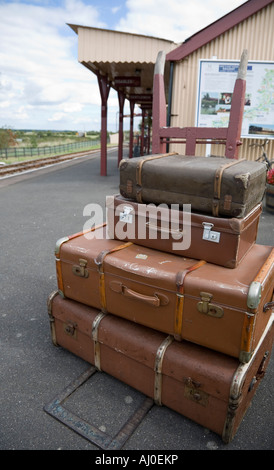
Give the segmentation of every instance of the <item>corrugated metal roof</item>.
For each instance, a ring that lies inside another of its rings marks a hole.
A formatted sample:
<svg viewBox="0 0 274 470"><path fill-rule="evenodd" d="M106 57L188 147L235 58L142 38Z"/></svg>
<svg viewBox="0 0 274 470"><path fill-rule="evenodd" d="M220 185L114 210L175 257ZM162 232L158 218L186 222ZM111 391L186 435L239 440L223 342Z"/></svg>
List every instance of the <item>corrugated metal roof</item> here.
<svg viewBox="0 0 274 470"><path fill-rule="evenodd" d="M186 57L203 46L209 43L232 28L241 23L248 18L272 3L273 3L273 0L249 0L226 15L201 30L200 31L184 41L180 46L167 55L167 60L174 61L179 61Z"/></svg>
<svg viewBox="0 0 274 470"><path fill-rule="evenodd" d="M116 76L138 76L141 80L141 85L137 87L127 87L123 89L128 98L134 94L139 94L152 93L154 68L158 52L163 51L168 53L179 45L169 40L154 37L84 26L68 24L78 35L78 59L82 64L95 73L106 74L115 89L114 80ZM167 63L165 72L166 80L166 92L168 87L169 69L169 63Z"/></svg>

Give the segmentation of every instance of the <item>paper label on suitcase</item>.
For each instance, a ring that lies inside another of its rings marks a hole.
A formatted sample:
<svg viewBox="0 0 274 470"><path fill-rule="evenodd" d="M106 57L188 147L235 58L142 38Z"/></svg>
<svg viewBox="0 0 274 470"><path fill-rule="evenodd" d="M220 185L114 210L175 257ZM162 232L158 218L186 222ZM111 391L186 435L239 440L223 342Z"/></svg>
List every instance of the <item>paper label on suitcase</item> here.
<svg viewBox="0 0 274 470"><path fill-rule="evenodd" d="M120 221L126 223L132 224L133 220L133 216L131 212L133 212L133 208L129 206L125 206L122 213L120 213L119 218Z"/></svg>

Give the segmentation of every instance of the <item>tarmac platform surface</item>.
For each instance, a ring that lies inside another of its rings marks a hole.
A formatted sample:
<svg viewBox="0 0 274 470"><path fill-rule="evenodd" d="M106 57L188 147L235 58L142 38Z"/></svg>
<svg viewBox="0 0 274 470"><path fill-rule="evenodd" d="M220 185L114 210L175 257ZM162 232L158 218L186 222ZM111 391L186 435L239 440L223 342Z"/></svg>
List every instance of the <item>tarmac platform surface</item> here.
<svg viewBox="0 0 274 470"><path fill-rule="evenodd" d="M117 150L108 150L108 177L100 176L100 153L91 156L20 175L0 180L1 230L1 248L0 361L1 367L0 406L0 450L85 450L98 451L98 447L46 412L43 407L49 403L73 381L90 368L89 364L65 350L52 344L47 309L47 297L57 288L54 251L56 241L60 238L81 231L88 217L83 215L84 208L91 203L105 207L105 197L119 192L119 175L117 163ZM179 454L186 450L274 450L274 407L273 396L274 374L273 353L267 372L232 442L225 445L219 436L190 420L163 406L153 405L117 455L124 455L130 450ZM66 407L105 433L114 434L144 398L142 394L104 373L97 373L66 399ZM264 211L260 220L257 244L274 245L274 216Z"/></svg>

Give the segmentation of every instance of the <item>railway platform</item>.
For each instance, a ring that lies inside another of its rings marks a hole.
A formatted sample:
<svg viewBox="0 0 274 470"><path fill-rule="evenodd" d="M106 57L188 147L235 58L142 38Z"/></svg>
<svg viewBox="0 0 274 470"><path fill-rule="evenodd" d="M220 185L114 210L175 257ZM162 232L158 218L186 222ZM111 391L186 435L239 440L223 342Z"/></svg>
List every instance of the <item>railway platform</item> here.
<svg viewBox="0 0 274 470"><path fill-rule="evenodd" d="M219 436L197 424L165 407L152 406L117 453L113 454L102 453L101 448L44 410L45 406L51 403L55 397L63 397L67 411L100 429L102 433L115 433L131 415L143 398L141 394L104 373L97 373L68 395L67 388L87 371L90 365L67 351L52 344L47 309L47 299L50 293L56 289L56 279L54 250L56 241L62 237L81 231L87 218L83 215L84 209L90 202L105 206L105 197L119 192L119 178L116 149L108 151L108 176L100 176L100 158L98 152L86 158L61 163L7 178L0 179L1 233L0 356L1 372L0 403L0 450L85 450L92 451L88 456L88 464L115 464L126 466L126 460L117 461L118 457L134 459L134 451L148 456L162 454L179 456L172 464L184 465L184 451L211 450L273 450L274 444L273 420L274 416L273 402L274 369L273 354L266 374L236 435L231 443L225 445ZM259 226L258 243L273 245L274 235L273 215L263 212ZM111 455L115 455L116 461L106 462ZM140 463L147 466L150 461Z"/></svg>

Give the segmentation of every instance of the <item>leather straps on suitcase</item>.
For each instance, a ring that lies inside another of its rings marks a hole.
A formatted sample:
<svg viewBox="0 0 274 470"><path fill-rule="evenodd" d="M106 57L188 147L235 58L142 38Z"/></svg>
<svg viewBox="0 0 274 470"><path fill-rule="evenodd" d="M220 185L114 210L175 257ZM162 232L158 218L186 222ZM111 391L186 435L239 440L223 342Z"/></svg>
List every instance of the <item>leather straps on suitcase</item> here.
<svg viewBox="0 0 274 470"><path fill-rule="evenodd" d="M218 217L219 213L219 207L221 196L221 190L222 176L225 170L236 164L243 161L243 159L239 160L235 160L227 164L220 166L216 171L214 181L214 196L212 206L212 212L213 216ZM232 200L232 196L230 195L225 195L224 198L224 209L228 211L230 211Z"/></svg>
<svg viewBox="0 0 274 470"><path fill-rule="evenodd" d="M175 316L174 335L175 339L179 340L183 339L181 334L183 316L184 294L184 284L185 278L188 274L206 264L206 261L200 259L200 261L184 270L179 272L176 277L177 296L176 299L176 312Z"/></svg>
<svg viewBox="0 0 274 470"><path fill-rule="evenodd" d="M133 242L128 242L114 248L110 250L105 250L100 253L95 260L95 264L98 266L99 276L99 287L101 306L103 312L107 311L106 310L106 305L105 284L105 277L104 273L103 264L105 257L109 254L123 249L133 244L131 243Z"/></svg>
<svg viewBox="0 0 274 470"><path fill-rule="evenodd" d="M136 195L136 198L137 202L142 203L142 170L144 163L149 162L149 161L162 158L178 154L174 152L171 153L162 154L158 154L154 155L153 156L142 159L136 168L136 181L138 188Z"/></svg>
<svg viewBox="0 0 274 470"><path fill-rule="evenodd" d="M184 282L187 275L188 274L206 264L206 261L201 260L196 263L183 270L178 272L176 276L176 289L177 291L175 312L174 337L181 341L182 337L181 334L183 313L184 295ZM145 295L129 288L117 280L113 280L110 285L111 289L115 292L132 299L144 302L158 308L168 303L168 297L160 292L150 295ZM98 267L99 275L99 283L100 299L102 312L107 312L105 277L104 266L103 266L105 257L110 254L128 247L132 245L132 242L128 242L110 250L104 250L96 258L95 263Z"/></svg>
<svg viewBox="0 0 274 470"><path fill-rule="evenodd" d="M232 166L237 164L243 161L243 159L239 160L235 160L219 167L216 171L213 184L213 189L214 193L212 205L212 213L216 218L219 214L219 208L221 196L221 190L222 178L224 171ZM138 203L142 203L142 169L145 163L153 160L167 157L173 155L178 155L174 152L172 153L160 154L154 155L150 157L142 159L139 163L136 168L136 182L137 186L136 199ZM224 195L224 210L230 211L232 200L232 195Z"/></svg>

